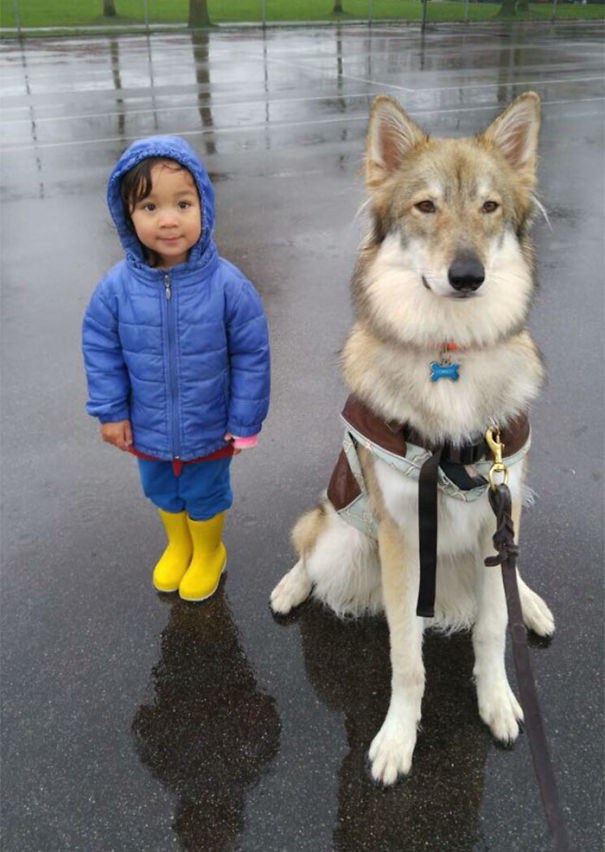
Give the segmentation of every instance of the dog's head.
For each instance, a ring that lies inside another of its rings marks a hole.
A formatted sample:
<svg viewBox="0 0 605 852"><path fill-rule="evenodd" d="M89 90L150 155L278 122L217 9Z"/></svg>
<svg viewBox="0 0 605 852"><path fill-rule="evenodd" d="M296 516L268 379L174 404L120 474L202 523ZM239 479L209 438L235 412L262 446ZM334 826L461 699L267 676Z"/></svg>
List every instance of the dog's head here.
<svg viewBox="0 0 605 852"><path fill-rule="evenodd" d="M532 289L532 255L527 232L532 211L540 106L539 96L529 91L515 99L483 132L473 137L454 139L429 137L390 96L378 96L372 106L366 143L365 172L372 226L361 250L353 285L358 309L381 326L381 331L402 340L443 339L453 332L460 343L488 343L524 324Z"/></svg>

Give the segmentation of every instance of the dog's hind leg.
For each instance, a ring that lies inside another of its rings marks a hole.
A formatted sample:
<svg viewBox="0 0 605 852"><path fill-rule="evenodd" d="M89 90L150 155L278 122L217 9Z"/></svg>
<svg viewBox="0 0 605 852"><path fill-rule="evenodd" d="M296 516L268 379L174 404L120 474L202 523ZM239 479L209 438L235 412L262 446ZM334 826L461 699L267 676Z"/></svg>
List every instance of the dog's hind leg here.
<svg viewBox="0 0 605 852"><path fill-rule="evenodd" d="M299 558L297 562L291 570L283 576L271 593L270 602L271 607L276 614L285 615L292 609L304 602L311 592L313 584L306 567L306 559L314 548L325 526L325 513L324 508L320 505L306 512L298 519L291 533L292 542Z"/></svg>
<svg viewBox="0 0 605 852"><path fill-rule="evenodd" d="M525 583L517 570L517 582L524 624L527 629L542 637L550 637L554 632L555 628L554 617L544 600ZM515 531L515 540L519 542L521 514L521 505L520 501L515 501L512 508L512 518Z"/></svg>
<svg viewBox="0 0 605 852"><path fill-rule="evenodd" d="M310 594L312 587L305 565L305 560L302 556L290 571L286 573L272 591L270 599L270 606L276 614L286 615L294 608L302 603Z"/></svg>
<svg viewBox="0 0 605 852"><path fill-rule="evenodd" d="M518 587L524 623L527 628L542 637L549 637L554 633L555 627L553 614L547 605L540 596L536 593L524 582L519 574L517 574Z"/></svg>
<svg viewBox="0 0 605 852"><path fill-rule="evenodd" d="M369 753L372 777L379 783L391 785L402 775L409 773L421 715L421 703L424 690L425 676L422 658L422 640L424 620L415 613L419 579L418 540L414 534L405 540L394 522L387 516L379 525L379 549L381 564L384 602L389 629L392 672L392 687L390 705L382 727L372 742Z"/></svg>
<svg viewBox="0 0 605 852"><path fill-rule="evenodd" d="M324 500L319 506L302 516L293 529L292 538L299 560L292 570L282 578L271 595L271 606L276 613L285 614L305 600L313 590L314 597L331 608L339 617L378 613L382 608L382 599L376 543L340 517L328 500Z"/></svg>

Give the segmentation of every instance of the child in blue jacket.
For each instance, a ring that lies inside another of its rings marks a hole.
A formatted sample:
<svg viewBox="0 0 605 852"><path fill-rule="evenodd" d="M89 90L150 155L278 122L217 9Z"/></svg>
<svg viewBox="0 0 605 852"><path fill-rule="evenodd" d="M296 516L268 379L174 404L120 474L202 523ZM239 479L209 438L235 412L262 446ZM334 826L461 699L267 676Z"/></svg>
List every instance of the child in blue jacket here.
<svg viewBox="0 0 605 852"><path fill-rule="evenodd" d="M125 258L109 270L97 286L86 309L83 325L83 352L88 384L87 412L99 419L102 440L136 455L144 494L157 506L169 543L153 571L153 585L161 592L177 591L184 600L201 601L215 593L227 558L221 538L224 513L232 504L229 471L232 454L255 443L268 409L270 382L268 330L261 302L253 286L236 267L218 255L212 236L214 217L214 192L206 171L192 148L178 136L155 136L135 141L121 156L110 176L107 193L108 205L125 252Z"/></svg>

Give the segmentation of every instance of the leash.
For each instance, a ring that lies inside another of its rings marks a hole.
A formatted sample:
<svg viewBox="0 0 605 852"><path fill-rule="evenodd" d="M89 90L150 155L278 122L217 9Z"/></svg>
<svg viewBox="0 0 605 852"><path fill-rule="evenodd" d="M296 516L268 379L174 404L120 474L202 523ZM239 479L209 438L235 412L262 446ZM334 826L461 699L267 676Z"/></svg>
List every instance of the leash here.
<svg viewBox="0 0 605 852"><path fill-rule="evenodd" d="M511 497L507 482L507 468L502 462L503 445L499 439L499 433L488 429L486 435L487 442L494 455L494 461L489 473L489 501L496 518L497 528L492 540L498 555L485 558L485 566L501 565L508 615L508 625L511 638L513 658L529 743L543 807L552 835L554 852L569 852L570 846L559 800L555 777L547 742L529 655L517 582L516 565L518 549L514 539L514 526L511 513ZM502 482L496 482L496 474L502 474Z"/></svg>

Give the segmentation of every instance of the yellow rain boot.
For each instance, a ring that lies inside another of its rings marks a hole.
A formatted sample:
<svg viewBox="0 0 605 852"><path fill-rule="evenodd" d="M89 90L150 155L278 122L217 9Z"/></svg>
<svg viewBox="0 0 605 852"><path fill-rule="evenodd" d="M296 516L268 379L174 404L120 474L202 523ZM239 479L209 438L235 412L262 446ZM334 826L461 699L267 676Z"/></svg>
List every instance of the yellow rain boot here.
<svg viewBox="0 0 605 852"><path fill-rule="evenodd" d="M180 582L190 564L193 548L187 520L187 513L184 511L173 513L158 509L168 540L167 547L155 567L153 573L153 585L159 592L172 592L177 590Z"/></svg>
<svg viewBox="0 0 605 852"><path fill-rule="evenodd" d="M189 531L193 542L193 554L189 567L179 585L179 594L182 599L189 601L202 601L213 595L217 588L226 563L226 550L221 538L224 516L223 511L208 519L198 521L188 518Z"/></svg>

